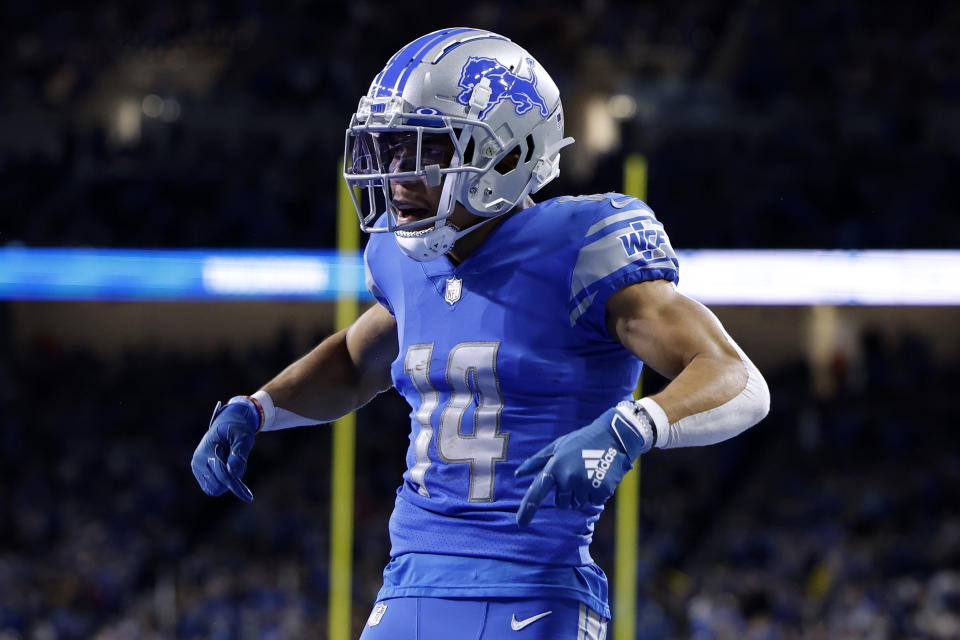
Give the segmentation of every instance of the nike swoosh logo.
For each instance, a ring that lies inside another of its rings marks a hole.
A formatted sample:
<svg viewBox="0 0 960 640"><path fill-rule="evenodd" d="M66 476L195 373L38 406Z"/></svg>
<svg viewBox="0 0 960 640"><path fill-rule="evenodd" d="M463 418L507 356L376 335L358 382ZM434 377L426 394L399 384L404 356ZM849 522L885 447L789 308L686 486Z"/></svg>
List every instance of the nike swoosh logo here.
<svg viewBox="0 0 960 640"><path fill-rule="evenodd" d="M518 621L515 614L513 614L511 622L511 629L515 631L521 630L531 624L551 614L553 611L546 611L546 612Z"/></svg>
<svg viewBox="0 0 960 640"><path fill-rule="evenodd" d="M611 199L610 203L614 208L619 209L623 208L632 202L636 200L636 198L632 196L626 196L620 200L615 200Z"/></svg>

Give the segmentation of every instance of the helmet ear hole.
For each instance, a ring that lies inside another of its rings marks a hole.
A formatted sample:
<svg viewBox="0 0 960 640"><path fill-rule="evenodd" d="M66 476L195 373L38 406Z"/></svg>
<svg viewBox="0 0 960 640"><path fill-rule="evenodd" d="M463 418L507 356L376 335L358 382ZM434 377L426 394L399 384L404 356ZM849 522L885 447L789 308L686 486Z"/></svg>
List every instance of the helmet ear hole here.
<svg viewBox="0 0 960 640"><path fill-rule="evenodd" d="M525 139L526 145L526 153L523 162L525 164L529 162L533 154L534 144L534 140L532 135L528 134Z"/></svg>
<svg viewBox="0 0 960 640"><path fill-rule="evenodd" d="M494 167L494 171L501 175L505 175L513 170L517 167L521 153L519 145L517 145L506 154Z"/></svg>

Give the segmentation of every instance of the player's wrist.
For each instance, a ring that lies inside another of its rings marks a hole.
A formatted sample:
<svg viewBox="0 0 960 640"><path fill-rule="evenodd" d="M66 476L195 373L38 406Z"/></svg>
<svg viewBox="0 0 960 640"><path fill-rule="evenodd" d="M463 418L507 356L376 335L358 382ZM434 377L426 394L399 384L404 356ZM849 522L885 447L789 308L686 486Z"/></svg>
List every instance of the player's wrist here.
<svg viewBox="0 0 960 640"><path fill-rule="evenodd" d="M265 423L265 410L262 403L259 399L252 396L244 395L232 397L227 403L227 405L238 404L243 404L252 410L253 414L256 418L256 427L253 433L258 433L263 427Z"/></svg>
<svg viewBox="0 0 960 640"><path fill-rule="evenodd" d="M261 388L252 395L251 399L258 401L263 410L263 421L260 431L270 431L286 429L294 427L317 424L323 421L296 414L292 411L276 406L270 394Z"/></svg>
<svg viewBox="0 0 960 640"><path fill-rule="evenodd" d="M618 422L615 418L610 427L626 453L632 461L656 446L661 428L656 421L660 414L666 419L662 409L651 400L645 398L639 401L621 401L616 408L622 420Z"/></svg>
<svg viewBox="0 0 960 640"><path fill-rule="evenodd" d="M250 396L252 400L256 401L262 409L263 413L263 419L260 430L264 431L273 428L276 418L276 408L271 395L262 389L260 389Z"/></svg>
<svg viewBox="0 0 960 640"><path fill-rule="evenodd" d="M665 411L656 401L649 397L645 397L635 401L635 404L644 409L650 421L654 436L653 447L662 448L668 439L670 428L670 423Z"/></svg>

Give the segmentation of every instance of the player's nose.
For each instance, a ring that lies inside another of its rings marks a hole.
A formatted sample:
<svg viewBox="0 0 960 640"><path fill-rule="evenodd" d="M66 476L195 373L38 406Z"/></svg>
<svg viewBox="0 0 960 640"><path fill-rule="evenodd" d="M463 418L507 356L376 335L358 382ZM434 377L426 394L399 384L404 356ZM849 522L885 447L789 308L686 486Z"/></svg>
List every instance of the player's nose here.
<svg viewBox="0 0 960 640"><path fill-rule="evenodd" d="M415 151L404 150L396 152L390 163L390 173L409 172L413 172L417 170L416 161L416 155ZM422 176L411 175L407 176L392 178L389 181L392 189L394 184L415 184L423 181Z"/></svg>
<svg viewBox="0 0 960 640"><path fill-rule="evenodd" d="M404 177L390 178L389 183L392 192L395 188L402 187L412 187L418 184L421 184L425 186L425 178L422 176L408 176Z"/></svg>
<svg viewBox="0 0 960 640"><path fill-rule="evenodd" d="M426 189L426 177L413 175L404 177L390 178L388 182L392 194L396 196L398 190L402 191L404 190L408 191L421 192Z"/></svg>
<svg viewBox="0 0 960 640"><path fill-rule="evenodd" d="M419 178L414 178L410 179L402 179L390 180L390 187L391 197L396 200L408 201L409 202L422 200L426 193L426 184Z"/></svg>

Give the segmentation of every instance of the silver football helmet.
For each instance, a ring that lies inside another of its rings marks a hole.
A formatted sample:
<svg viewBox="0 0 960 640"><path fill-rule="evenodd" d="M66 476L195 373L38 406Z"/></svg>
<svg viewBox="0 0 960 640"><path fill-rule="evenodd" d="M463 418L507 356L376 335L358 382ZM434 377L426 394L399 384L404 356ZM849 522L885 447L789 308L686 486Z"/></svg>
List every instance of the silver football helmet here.
<svg viewBox="0 0 960 640"><path fill-rule="evenodd" d="M432 260L446 253L458 238L481 225L461 231L447 221L458 201L473 214L491 219L514 209L528 194L535 193L559 174L559 150L574 141L563 136L564 123L559 91L550 77L529 53L503 36L487 31L468 28L449 28L425 35L400 49L374 79L367 94L363 96L346 132L343 173L364 232L393 232L403 252L420 261ZM402 224L391 194L390 181L423 180L430 187L442 186L440 205L433 215ZM513 152L519 161L498 164ZM377 218L385 211L385 224L376 225Z"/></svg>

